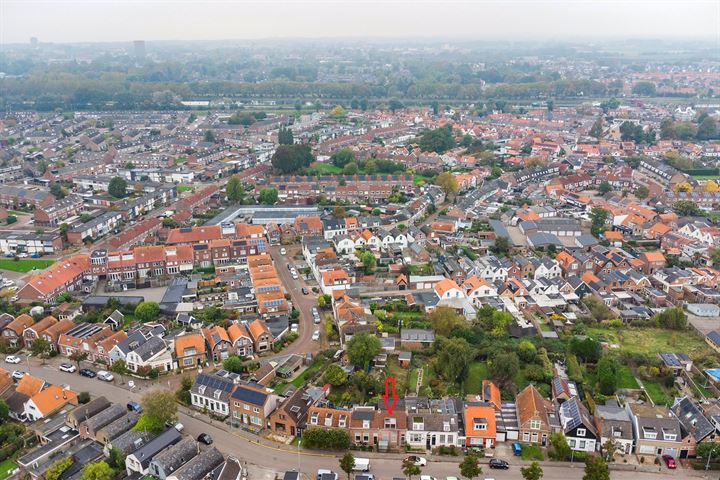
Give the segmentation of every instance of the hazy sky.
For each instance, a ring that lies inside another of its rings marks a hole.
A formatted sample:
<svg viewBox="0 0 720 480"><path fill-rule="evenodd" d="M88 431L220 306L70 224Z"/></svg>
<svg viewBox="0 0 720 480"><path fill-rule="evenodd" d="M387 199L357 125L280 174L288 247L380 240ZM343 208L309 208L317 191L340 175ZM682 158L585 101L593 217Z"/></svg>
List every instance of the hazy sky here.
<svg viewBox="0 0 720 480"><path fill-rule="evenodd" d="M710 37L720 41L720 0L475 0L455 1L399 0L254 1L232 0L0 0L0 43L25 43L33 35L46 42L161 40L201 40L306 37L405 37L534 38L569 39L584 37Z"/></svg>

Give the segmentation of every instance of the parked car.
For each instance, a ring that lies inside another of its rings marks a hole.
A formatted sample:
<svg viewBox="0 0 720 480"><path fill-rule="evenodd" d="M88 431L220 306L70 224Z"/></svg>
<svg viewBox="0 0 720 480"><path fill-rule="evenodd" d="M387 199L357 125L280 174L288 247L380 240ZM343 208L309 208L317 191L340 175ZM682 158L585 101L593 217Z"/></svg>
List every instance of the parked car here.
<svg viewBox="0 0 720 480"><path fill-rule="evenodd" d="M299 278L298 274L296 272L292 272L292 276L291 274L293 280L298 280Z"/></svg>
<svg viewBox="0 0 720 480"><path fill-rule="evenodd" d="M18 301L19 297L17 296L13 296L10 298L10 302L13 303Z"/></svg>
<svg viewBox="0 0 720 480"><path fill-rule="evenodd" d="M492 469L505 469L503 470L509 469L509 464L506 460L498 459L494 458L489 461L489 467Z"/></svg>
<svg viewBox="0 0 720 480"><path fill-rule="evenodd" d="M184 426L183 424L178 422L178 423L175 424L174 427L178 432L182 432L184 430Z"/></svg>
<svg viewBox="0 0 720 480"><path fill-rule="evenodd" d="M141 405L137 402L133 401L129 401L126 406L129 412L130 411L140 412L143 410L142 409Z"/></svg>
<svg viewBox="0 0 720 480"><path fill-rule="evenodd" d="M6 363L15 364L19 364L21 361L22 360L18 357L13 355L9 355L5 357L5 361Z"/></svg>
<svg viewBox="0 0 720 480"><path fill-rule="evenodd" d="M2 282L2 287L10 287L14 285L16 283L13 281L8 279L4 279Z"/></svg>
<svg viewBox="0 0 720 480"><path fill-rule="evenodd" d="M426 458L414 455L410 455L412 456L409 456L404 460L413 462L416 466L426 466L427 464L427 460Z"/></svg>
<svg viewBox="0 0 720 480"><path fill-rule="evenodd" d="M212 438L209 434L205 433L198 434L197 441L202 443L206 445L210 445L214 442Z"/></svg>
<svg viewBox="0 0 720 480"><path fill-rule="evenodd" d="M353 471L361 471L366 472L370 470L370 459L366 458L359 458L355 457L355 463L353 467Z"/></svg>
<svg viewBox="0 0 720 480"><path fill-rule="evenodd" d="M28 254L24 252L20 253L18 255L19 258L27 258L28 256Z"/></svg>
<svg viewBox="0 0 720 480"><path fill-rule="evenodd" d="M79 370L79 374L84 377L93 378L97 376L96 372L91 369L87 368L83 368Z"/></svg>
<svg viewBox="0 0 720 480"><path fill-rule="evenodd" d="M13 379L18 380L22 379L25 375L27 373L18 370L14 370L16 371L13 371L12 376Z"/></svg>
<svg viewBox="0 0 720 480"><path fill-rule="evenodd" d="M97 377L98 379L103 381L110 382L114 380L114 375L109 372L102 370L97 372Z"/></svg>
<svg viewBox="0 0 720 480"><path fill-rule="evenodd" d="M519 442L515 442L512 444L512 448L514 456L521 456L522 452L522 444L519 443Z"/></svg>
<svg viewBox="0 0 720 480"><path fill-rule="evenodd" d="M668 454L665 454L661 456L668 469L676 469L677 465L675 460L672 456Z"/></svg>
<svg viewBox="0 0 720 480"><path fill-rule="evenodd" d="M295 324L291 324L290 329L291 333L298 333L299 329L299 327L297 323L293 323Z"/></svg>
<svg viewBox="0 0 720 480"><path fill-rule="evenodd" d="M78 369L75 365L67 363L63 363L59 366L59 370L64 372L73 373Z"/></svg>
<svg viewBox="0 0 720 480"><path fill-rule="evenodd" d="M301 290L304 295L308 295L309 293L309 289L306 287L302 287L302 289Z"/></svg>
<svg viewBox="0 0 720 480"><path fill-rule="evenodd" d="M286 255L287 251L284 247L280 249L280 254L282 255Z"/></svg>
<svg viewBox="0 0 720 480"><path fill-rule="evenodd" d="M313 333L312 338L313 341L318 341L320 337L320 333L319 330L317 330Z"/></svg>
<svg viewBox="0 0 720 480"><path fill-rule="evenodd" d="M435 477L427 475L421 475L420 478L420 480L438 480Z"/></svg>

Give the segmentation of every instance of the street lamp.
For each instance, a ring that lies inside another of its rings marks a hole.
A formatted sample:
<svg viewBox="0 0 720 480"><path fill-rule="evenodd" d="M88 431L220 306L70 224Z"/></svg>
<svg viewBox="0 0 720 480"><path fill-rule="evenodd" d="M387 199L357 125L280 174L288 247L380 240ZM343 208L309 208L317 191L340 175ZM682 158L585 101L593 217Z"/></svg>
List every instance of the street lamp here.
<svg viewBox="0 0 720 480"><path fill-rule="evenodd" d="M298 468L298 472L299 476L301 476L300 463L300 452L301 440L298 440L297 449L297 454Z"/></svg>
<svg viewBox="0 0 720 480"><path fill-rule="evenodd" d="M708 454L708 458L706 463L705 468L706 471L709 470L709 466L712 456L714 452L717 447L717 445L715 445Z"/></svg>

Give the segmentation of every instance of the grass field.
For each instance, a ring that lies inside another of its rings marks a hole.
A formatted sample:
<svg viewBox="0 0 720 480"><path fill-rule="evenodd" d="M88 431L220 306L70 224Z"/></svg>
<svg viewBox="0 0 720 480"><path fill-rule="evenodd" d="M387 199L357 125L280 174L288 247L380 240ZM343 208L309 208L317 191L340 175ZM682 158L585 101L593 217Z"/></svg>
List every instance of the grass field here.
<svg viewBox="0 0 720 480"><path fill-rule="evenodd" d="M193 188L192 186L184 185L178 185L176 188L177 192L180 193L193 190Z"/></svg>
<svg viewBox="0 0 720 480"><path fill-rule="evenodd" d="M315 175L319 174L321 175L338 174L342 173L342 169L330 163L321 163L314 166L308 170L308 174Z"/></svg>
<svg viewBox="0 0 720 480"><path fill-rule="evenodd" d="M10 259L0 259L0 269L26 273L30 271L34 268L41 270L46 268L53 264L53 260L23 259L16 260Z"/></svg>
<svg viewBox="0 0 720 480"><path fill-rule="evenodd" d="M690 177L696 180L715 180L720 179L720 175L693 175Z"/></svg>
<svg viewBox="0 0 720 480"><path fill-rule="evenodd" d="M479 394L482 390L482 381L488 378L488 370L487 363L476 362L470 365L467 378L464 387L466 394Z"/></svg>
<svg viewBox="0 0 720 480"><path fill-rule="evenodd" d="M414 175L413 179L414 185L418 185L424 182L425 184L429 183L432 178L421 175Z"/></svg>
<svg viewBox="0 0 720 480"><path fill-rule="evenodd" d="M17 467L17 464L11 459L7 459L0 463L0 480L4 480L4 479L9 477L9 473Z"/></svg>
<svg viewBox="0 0 720 480"><path fill-rule="evenodd" d="M528 461L532 460L543 461L545 458L544 452L541 447L537 445L523 444L522 447L521 459Z"/></svg>
<svg viewBox="0 0 720 480"><path fill-rule="evenodd" d="M628 366L624 365L619 368L618 374L618 378L617 387L620 389L638 389L639 386L632 372Z"/></svg>
<svg viewBox="0 0 720 480"><path fill-rule="evenodd" d="M651 381L642 381L648 394L656 405L666 405L668 406L672 403L670 398L659 384Z"/></svg>
<svg viewBox="0 0 720 480"><path fill-rule="evenodd" d="M691 331L673 331L656 328L631 328L625 327L621 330L598 327L594 327L587 330L588 335L598 340L613 344L618 344L623 349L630 352L653 354L668 351L678 351L686 353L693 358L705 353L712 353L711 349L698 335Z"/></svg>
<svg viewBox="0 0 720 480"><path fill-rule="evenodd" d="M396 357L389 357L385 369L385 376L395 378L395 389L398 396L403 397L405 396L408 390L410 370L405 369L400 366Z"/></svg>

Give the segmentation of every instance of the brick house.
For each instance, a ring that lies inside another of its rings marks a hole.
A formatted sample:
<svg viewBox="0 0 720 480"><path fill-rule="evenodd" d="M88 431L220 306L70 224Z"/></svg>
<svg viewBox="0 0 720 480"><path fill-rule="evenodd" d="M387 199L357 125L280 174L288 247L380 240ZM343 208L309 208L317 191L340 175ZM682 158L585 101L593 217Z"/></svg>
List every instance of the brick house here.
<svg viewBox="0 0 720 480"><path fill-rule="evenodd" d="M206 346L204 337L198 333L190 333L179 336L175 338L175 355L178 368L183 369L198 367L202 365L206 359Z"/></svg>
<svg viewBox="0 0 720 480"><path fill-rule="evenodd" d="M525 443L539 444L545 446L551 433L559 429L559 424L557 421L552 405L548 400L544 399L537 389L531 383L516 396L516 408L519 430L519 439Z"/></svg>

